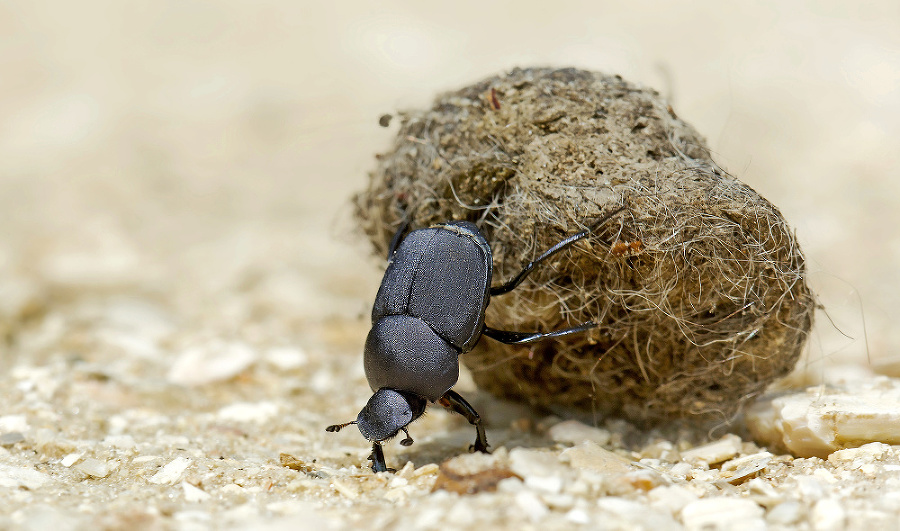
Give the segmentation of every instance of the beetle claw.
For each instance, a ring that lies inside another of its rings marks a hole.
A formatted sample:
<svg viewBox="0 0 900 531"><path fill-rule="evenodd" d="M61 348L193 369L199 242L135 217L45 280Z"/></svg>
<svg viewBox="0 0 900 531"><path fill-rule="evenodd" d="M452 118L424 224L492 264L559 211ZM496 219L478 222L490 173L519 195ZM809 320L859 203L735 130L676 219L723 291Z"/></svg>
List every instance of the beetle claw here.
<svg viewBox="0 0 900 531"><path fill-rule="evenodd" d="M372 461L371 468L373 472L396 472L396 470L387 467L385 461L383 451L380 443L374 442L372 447L372 451L367 459Z"/></svg>
<svg viewBox="0 0 900 531"><path fill-rule="evenodd" d="M469 446L469 452L471 453L478 452L483 453L490 454L489 445L482 444L481 441L475 441L477 442Z"/></svg>

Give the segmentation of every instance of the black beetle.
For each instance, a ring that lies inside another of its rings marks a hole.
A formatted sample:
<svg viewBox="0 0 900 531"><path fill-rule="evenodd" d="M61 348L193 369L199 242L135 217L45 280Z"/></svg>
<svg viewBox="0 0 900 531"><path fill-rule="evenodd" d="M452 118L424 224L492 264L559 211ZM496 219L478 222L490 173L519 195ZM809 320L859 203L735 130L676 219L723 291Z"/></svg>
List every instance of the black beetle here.
<svg viewBox="0 0 900 531"><path fill-rule="evenodd" d="M591 233L589 229L562 240L526 266L508 282L492 288L492 250L474 223L451 221L411 232L403 238L404 227L394 236L388 256L389 262L372 311L372 328L365 343L364 366L368 382L374 393L355 421L329 426L326 431L335 432L355 423L364 437L374 444L369 459L375 472L387 471L381 443L403 431L406 436L400 443L405 446L413 444L406 427L423 414L428 402L436 402L466 418L476 429L476 439L469 451L487 452L488 444L480 416L464 398L451 389L458 379L459 365L458 356L471 350L483 335L507 344L521 344L585 331L597 326L591 321L574 327L545 333L496 330L485 325L485 311L491 296L505 294L517 287L537 265ZM593 228L598 227L626 207L621 207L599 219Z"/></svg>

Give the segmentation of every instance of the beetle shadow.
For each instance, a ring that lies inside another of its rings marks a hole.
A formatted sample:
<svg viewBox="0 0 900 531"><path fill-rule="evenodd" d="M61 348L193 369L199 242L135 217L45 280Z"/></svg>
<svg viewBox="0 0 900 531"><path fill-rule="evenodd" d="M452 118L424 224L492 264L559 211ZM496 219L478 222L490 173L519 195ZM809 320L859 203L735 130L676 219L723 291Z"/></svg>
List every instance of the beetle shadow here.
<svg viewBox="0 0 900 531"><path fill-rule="evenodd" d="M470 393L472 405L481 415L484 420L489 444L492 452L502 447L511 450L515 448L552 448L557 444L537 427L548 419L546 411L537 411L529 406L501 400L480 392ZM395 455L399 466L408 461L412 461L416 467L432 463L436 464L469 452L469 448L475 440L475 428L461 416L433 407L429 411L430 420L442 424L440 428L426 428L431 432L419 439L410 447L405 447L392 443L385 446L385 450Z"/></svg>
<svg viewBox="0 0 900 531"><path fill-rule="evenodd" d="M746 440L752 440L738 417L727 423L699 422L693 419L674 419L668 422L645 426L614 417L598 419L587 413L568 410L553 412L502 400L482 392L469 392L473 406L485 420L486 433L492 452L502 447L510 451L516 448L547 449L571 445L552 440L548 432L549 427L563 420L576 420L588 426L595 426L610 432L616 442L609 445L626 450L638 451L657 441L663 440L693 446L717 439L728 433L736 434ZM391 444L384 449L393 456L394 462L399 468L410 460L417 467L430 463L439 464L447 460L467 453L475 438L475 428L460 416L432 407L429 411L430 418L431 424L418 433L422 438L409 447Z"/></svg>

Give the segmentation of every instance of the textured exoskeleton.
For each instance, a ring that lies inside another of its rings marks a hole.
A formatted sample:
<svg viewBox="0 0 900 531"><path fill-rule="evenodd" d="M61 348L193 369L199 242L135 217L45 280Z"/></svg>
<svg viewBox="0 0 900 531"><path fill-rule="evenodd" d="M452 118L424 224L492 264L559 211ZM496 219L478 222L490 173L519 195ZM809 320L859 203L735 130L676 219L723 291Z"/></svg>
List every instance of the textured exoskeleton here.
<svg viewBox="0 0 900 531"><path fill-rule="evenodd" d="M491 249L474 224L466 222L450 222L410 233L394 252L375 300L372 315L373 326L366 341L364 360L366 376L373 390L384 388L402 389L436 401L457 382L459 367L457 355L470 351L481 336L489 294L492 271Z"/></svg>
<svg viewBox="0 0 900 531"><path fill-rule="evenodd" d="M585 331L597 325L592 322L548 333L500 331L484 325L485 312L491 296L507 293L519 285L539 263L590 234L590 230L583 231L560 242L529 264L514 279L492 288L492 255L490 246L474 224L461 221L452 221L413 231L402 238L402 228L395 237L389 256L389 263L372 309L372 327L365 343L364 362L366 376L374 393L355 421L327 427L327 431L337 431L350 424L356 424L364 437L373 443L371 459L373 471L387 471L381 443L402 431L407 435L400 443L408 447L412 442L406 427L422 415L428 402L435 402L464 416L476 428L477 436L470 450L486 452L488 445L480 416L465 399L451 389L458 379L459 369L458 356L471 350L484 334L503 343L518 344ZM619 209L601 218L598 225L623 209Z"/></svg>

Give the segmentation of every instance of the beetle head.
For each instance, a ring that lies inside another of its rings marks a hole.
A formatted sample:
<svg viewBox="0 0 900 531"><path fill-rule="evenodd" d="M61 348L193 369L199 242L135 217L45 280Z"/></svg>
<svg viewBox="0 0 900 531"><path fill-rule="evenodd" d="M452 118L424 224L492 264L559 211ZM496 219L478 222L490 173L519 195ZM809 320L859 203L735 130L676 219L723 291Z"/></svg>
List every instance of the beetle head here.
<svg viewBox="0 0 900 531"><path fill-rule="evenodd" d="M382 388L375 392L358 415L356 423L362 435L367 439L374 442L386 440L394 436L416 418L415 408L406 395L392 389Z"/></svg>

